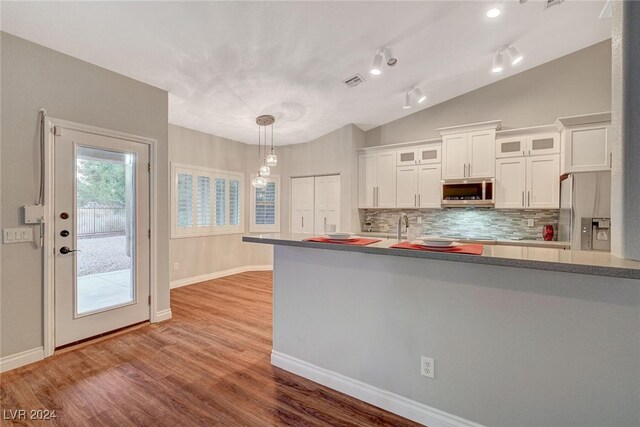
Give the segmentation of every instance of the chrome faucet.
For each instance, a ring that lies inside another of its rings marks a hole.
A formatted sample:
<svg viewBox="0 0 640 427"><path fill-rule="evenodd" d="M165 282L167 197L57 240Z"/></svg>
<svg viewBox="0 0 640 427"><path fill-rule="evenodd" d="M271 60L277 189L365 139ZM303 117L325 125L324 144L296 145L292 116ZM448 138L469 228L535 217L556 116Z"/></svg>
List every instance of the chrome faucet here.
<svg viewBox="0 0 640 427"><path fill-rule="evenodd" d="M397 232L397 236L398 242L401 242L402 238L402 226L403 220L407 230L408 230L409 224L409 219L406 213L402 212L400 212L400 216L398 220Z"/></svg>

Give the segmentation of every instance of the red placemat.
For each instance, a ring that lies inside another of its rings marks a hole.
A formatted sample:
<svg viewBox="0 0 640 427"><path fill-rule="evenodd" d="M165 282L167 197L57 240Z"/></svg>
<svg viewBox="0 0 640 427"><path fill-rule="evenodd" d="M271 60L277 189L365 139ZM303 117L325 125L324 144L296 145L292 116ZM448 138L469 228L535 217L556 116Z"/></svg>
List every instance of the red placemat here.
<svg viewBox="0 0 640 427"><path fill-rule="evenodd" d="M350 245L363 246L382 241L381 239L359 238L354 239L350 240L336 240L324 237L314 237L312 238L304 239L304 241L309 242L328 243Z"/></svg>
<svg viewBox="0 0 640 427"><path fill-rule="evenodd" d="M406 241L390 246L390 248L417 250L435 252L454 253L476 255L481 255L483 252L483 244L465 244L461 246L456 246L451 248L437 249L426 248L422 246L412 244Z"/></svg>

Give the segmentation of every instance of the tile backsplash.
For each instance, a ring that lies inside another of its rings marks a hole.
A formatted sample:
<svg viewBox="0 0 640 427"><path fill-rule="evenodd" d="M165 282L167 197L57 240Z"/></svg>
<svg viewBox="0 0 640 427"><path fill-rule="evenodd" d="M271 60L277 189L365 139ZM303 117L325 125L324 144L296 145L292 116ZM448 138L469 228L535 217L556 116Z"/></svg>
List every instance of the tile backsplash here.
<svg viewBox="0 0 640 427"><path fill-rule="evenodd" d="M557 231L559 210L499 210L483 208L447 208L445 209L401 210L397 209L365 209L360 211L362 230L366 231L364 227L365 222L371 222L372 230L378 232L396 232L399 215L403 210L408 215L411 225L418 225L417 218L422 217L423 233L433 235L460 235L489 236L500 239L519 238L535 240L543 240L542 233L543 225L552 224L554 228L554 240L557 240ZM534 219L534 227L528 226L528 219Z"/></svg>

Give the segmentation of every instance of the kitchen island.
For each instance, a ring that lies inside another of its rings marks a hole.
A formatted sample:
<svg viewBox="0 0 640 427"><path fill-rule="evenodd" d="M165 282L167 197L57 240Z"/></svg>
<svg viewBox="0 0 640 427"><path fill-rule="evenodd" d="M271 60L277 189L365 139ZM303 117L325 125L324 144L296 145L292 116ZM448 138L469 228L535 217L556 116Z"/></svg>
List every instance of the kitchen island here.
<svg viewBox="0 0 640 427"><path fill-rule="evenodd" d="M601 253L508 246L485 246L482 256L390 249L395 240L386 239L366 247L304 242L305 234L245 235L244 241L274 245L273 364L429 426L476 425L560 426L640 425L640 264ZM434 359L434 379L421 375L421 356Z"/></svg>

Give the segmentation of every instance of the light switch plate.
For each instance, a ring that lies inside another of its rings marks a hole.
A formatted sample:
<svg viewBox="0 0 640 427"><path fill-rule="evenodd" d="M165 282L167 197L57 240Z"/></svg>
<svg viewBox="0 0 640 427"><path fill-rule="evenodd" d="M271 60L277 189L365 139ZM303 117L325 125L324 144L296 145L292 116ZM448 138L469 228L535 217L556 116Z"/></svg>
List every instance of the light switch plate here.
<svg viewBox="0 0 640 427"><path fill-rule="evenodd" d="M33 232L32 228L26 227L28 228L13 228L3 229L3 243L7 244L16 243L33 242Z"/></svg>

